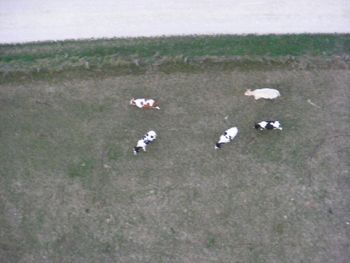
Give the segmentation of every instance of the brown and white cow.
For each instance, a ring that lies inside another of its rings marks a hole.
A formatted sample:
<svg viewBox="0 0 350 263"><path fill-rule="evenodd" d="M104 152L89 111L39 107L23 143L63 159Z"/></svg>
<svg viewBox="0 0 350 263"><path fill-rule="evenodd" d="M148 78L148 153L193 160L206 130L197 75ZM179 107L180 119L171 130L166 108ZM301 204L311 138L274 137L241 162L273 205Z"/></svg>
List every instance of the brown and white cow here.
<svg viewBox="0 0 350 263"><path fill-rule="evenodd" d="M132 98L129 104L133 106L135 106L142 109L158 109L159 111L160 107L158 106L159 102L153 99L137 98L139 99Z"/></svg>

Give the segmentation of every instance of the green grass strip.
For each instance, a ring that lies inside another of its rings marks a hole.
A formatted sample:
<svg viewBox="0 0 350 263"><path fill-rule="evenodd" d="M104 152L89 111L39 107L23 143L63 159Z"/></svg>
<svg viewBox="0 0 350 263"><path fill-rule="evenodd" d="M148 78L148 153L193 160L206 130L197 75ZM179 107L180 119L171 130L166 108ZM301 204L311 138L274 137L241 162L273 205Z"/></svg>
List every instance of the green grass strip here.
<svg viewBox="0 0 350 263"><path fill-rule="evenodd" d="M42 42L22 44L12 44L0 45L0 62L6 63L15 61L20 62L31 63L39 59L53 59L57 60L70 57L81 58L114 56L122 58L140 58L144 59L151 58L155 56L165 56L170 57L181 56L190 57L213 56L269 56L274 57L290 55L293 56L325 56L350 54L350 34L322 34L314 35L303 34L299 35L265 35L261 36L251 35L242 36L232 35L203 36L170 37L148 38L112 39L88 40L48 42Z"/></svg>

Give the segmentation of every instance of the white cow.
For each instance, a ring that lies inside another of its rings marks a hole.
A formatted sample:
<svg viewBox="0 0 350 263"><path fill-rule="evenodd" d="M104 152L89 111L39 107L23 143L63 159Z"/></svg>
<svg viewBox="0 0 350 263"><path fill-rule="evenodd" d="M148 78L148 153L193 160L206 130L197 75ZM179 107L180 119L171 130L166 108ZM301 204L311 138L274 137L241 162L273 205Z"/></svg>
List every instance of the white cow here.
<svg viewBox="0 0 350 263"><path fill-rule="evenodd" d="M262 121L258 123L255 123L255 129L264 130L266 129L269 130L277 129L282 130L282 129L281 125L279 121Z"/></svg>
<svg viewBox="0 0 350 263"><path fill-rule="evenodd" d="M237 127L232 127L224 132L220 137L219 141L215 144L215 149L218 149L222 147L222 145L228 143L234 139L238 132L238 131Z"/></svg>
<svg viewBox="0 0 350 263"><path fill-rule="evenodd" d="M141 148L145 153L146 151L146 146L154 141L157 137L157 135L155 131L152 130L148 132L139 140L138 140L137 144L133 149L134 156L135 155L136 155L140 152Z"/></svg>
<svg viewBox="0 0 350 263"><path fill-rule="evenodd" d="M256 89L253 91L252 91L249 89L246 91L244 95L249 96L254 96L255 100L257 100L261 98L268 99L274 99L280 96L280 92L277 90L275 89L266 88L262 89Z"/></svg>

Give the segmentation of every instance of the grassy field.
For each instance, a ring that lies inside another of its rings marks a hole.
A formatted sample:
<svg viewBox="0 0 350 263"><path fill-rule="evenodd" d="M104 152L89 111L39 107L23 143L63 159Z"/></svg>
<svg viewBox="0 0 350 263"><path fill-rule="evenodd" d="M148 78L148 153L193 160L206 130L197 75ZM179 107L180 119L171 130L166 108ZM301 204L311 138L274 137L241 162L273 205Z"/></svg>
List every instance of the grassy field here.
<svg viewBox="0 0 350 263"><path fill-rule="evenodd" d="M259 263L302 262L347 263L350 257L350 180L349 176L350 144L350 87L349 36L300 36L178 38L48 43L18 46L1 46L0 124L0 262L116 262L141 263L212 262ZM274 101L259 101L243 96L244 90L270 86L279 89L282 96ZM161 111L143 111L127 106L130 97L152 97L160 100ZM132 148L140 137L151 128L158 132L159 138L137 157L133 156ZM239 133L234 141L219 151L214 151L214 144L224 130L237 125ZM254 121L277 118L283 125L283 131L258 132L253 127ZM66 60L89 57L95 66L83 64L73 68L73 64L61 65L62 53L54 51L60 46L71 51ZM121 62L116 67L106 60L113 53L87 54L88 50L99 50L101 43L110 51L114 45L125 43L125 49L115 49L114 60ZM41 62L45 70L31 71ZM265 49L256 43L267 43Z"/></svg>

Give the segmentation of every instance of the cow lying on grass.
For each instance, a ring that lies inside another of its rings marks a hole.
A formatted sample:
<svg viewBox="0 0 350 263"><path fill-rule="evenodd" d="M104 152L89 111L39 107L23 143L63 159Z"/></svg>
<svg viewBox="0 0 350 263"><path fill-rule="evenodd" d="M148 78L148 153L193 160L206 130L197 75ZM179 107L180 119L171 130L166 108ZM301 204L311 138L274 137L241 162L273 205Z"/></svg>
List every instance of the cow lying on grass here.
<svg viewBox="0 0 350 263"><path fill-rule="evenodd" d="M277 129L282 130L282 129L281 125L279 121L262 121L258 123L255 123L255 129L263 130L267 129L268 130L272 130Z"/></svg>
<svg viewBox="0 0 350 263"><path fill-rule="evenodd" d="M266 88L262 89L257 89L253 91L252 91L249 89L246 91L244 95L249 96L254 96L255 100L257 100L261 98L268 99L274 99L280 96L280 92L277 90L275 89Z"/></svg>
<svg viewBox="0 0 350 263"><path fill-rule="evenodd" d="M129 104L133 106L135 106L142 109L158 109L159 111L160 107L158 106L158 102L156 100L152 99L139 98L139 99L132 98Z"/></svg>
<svg viewBox="0 0 350 263"><path fill-rule="evenodd" d="M138 140L137 144L133 149L134 156L135 155L136 155L140 152L141 148L145 153L146 151L146 146L151 143L156 139L157 135L155 131L152 130L148 132L139 140Z"/></svg>
<svg viewBox="0 0 350 263"><path fill-rule="evenodd" d="M215 149L218 149L222 147L222 145L228 143L234 139L238 132L238 131L237 127L232 127L224 132L220 137L219 141L215 144Z"/></svg>

